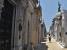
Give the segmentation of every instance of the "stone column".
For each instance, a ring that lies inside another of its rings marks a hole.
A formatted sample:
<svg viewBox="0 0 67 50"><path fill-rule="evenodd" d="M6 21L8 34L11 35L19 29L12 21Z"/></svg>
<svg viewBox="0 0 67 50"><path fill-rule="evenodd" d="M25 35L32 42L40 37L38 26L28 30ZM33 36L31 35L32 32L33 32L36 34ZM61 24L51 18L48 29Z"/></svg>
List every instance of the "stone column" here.
<svg viewBox="0 0 67 50"><path fill-rule="evenodd" d="M1 14L3 6L4 8L3 2L4 4L4 0L0 0L0 20L1 18Z"/></svg>

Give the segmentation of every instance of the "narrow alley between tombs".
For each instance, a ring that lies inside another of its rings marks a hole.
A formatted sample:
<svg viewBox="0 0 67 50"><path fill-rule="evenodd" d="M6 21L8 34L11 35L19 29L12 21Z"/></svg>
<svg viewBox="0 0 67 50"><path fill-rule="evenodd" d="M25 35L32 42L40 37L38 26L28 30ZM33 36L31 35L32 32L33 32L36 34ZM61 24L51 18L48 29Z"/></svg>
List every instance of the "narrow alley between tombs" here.
<svg viewBox="0 0 67 50"><path fill-rule="evenodd" d="M67 5L66 7L67 3L67 0L62 0L64 1L58 0L60 1L56 0L0 0L0 50L67 50Z"/></svg>

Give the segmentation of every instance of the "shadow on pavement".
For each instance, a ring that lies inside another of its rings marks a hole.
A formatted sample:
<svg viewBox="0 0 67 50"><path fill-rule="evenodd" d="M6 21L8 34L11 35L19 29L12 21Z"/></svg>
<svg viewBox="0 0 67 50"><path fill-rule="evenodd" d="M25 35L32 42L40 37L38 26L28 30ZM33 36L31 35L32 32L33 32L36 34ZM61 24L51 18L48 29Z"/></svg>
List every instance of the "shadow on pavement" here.
<svg viewBox="0 0 67 50"><path fill-rule="evenodd" d="M33 49L36 50L48 50L48 45L47 47L46 43L41 43L37 44L37 46ZM45 37L42 41L42 42L46 42L46 38Z"/></svg>
<svg viewBox="0 0 67 50"><path fill-rule="evenodd" d="M43 50L48 50L48 45L47 47L46 43L41 43L42 45ZM45 38L43 38L42 42L46 42L47 40L46 36Z"/></svg>
<svg viewBox="0 0 67 50"><path fill-rule="evenodd" d="M48 50L48 45L47 47L46 43L44 43L42 44L43 50Z"/></svg>
<svg viewBox="0 0 67 50"><path fill-rule="evenodd" d="M48 50L48 46L44 43L43 44L39 44L33 49L36 50Z"/></svg>

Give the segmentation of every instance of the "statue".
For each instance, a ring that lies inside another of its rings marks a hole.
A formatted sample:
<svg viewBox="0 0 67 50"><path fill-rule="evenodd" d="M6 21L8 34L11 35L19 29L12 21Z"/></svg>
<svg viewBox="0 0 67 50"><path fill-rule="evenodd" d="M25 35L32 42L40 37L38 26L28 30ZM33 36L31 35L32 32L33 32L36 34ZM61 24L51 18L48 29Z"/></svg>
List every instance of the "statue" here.
<svg viewBox="0 0 67 50"><path fill-rule="evenodd" d="M59 5L58 10L59 13L61 10L61 5L58 1L58 7Z"/></svg>

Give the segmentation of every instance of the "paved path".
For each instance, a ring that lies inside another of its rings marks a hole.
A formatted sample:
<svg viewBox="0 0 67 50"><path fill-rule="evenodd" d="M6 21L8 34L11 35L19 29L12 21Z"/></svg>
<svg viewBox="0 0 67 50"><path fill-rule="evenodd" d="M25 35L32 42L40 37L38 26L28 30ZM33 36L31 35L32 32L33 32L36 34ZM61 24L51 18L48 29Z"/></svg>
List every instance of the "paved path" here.
<svg viewBox="0 0 67 50"><path fill-rule="evenodd" d="M47 50L47 48L46 44L40 44L33 50Z"/></svg>
<svg viewBox="0 0 67 50"><path fill-rule="evenodd" d="M48 46L48 50L67 50L67 48L61 48L53 38L51 44L48 40L47 38L46 46L47 44Z"/></svg>

